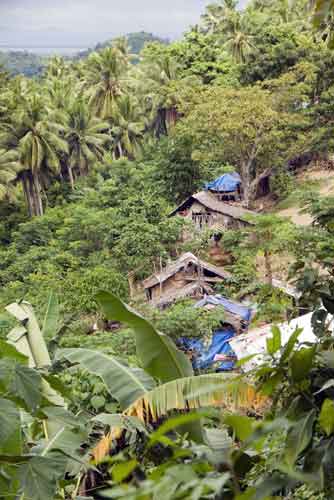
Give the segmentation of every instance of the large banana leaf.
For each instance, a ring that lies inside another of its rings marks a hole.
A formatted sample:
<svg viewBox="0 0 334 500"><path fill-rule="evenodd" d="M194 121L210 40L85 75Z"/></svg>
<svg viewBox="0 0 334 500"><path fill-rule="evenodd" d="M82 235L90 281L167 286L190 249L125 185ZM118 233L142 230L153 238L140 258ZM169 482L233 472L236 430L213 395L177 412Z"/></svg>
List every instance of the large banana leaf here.
<svg viewBox="0 0 334 500"><path fill-rule="evenodd" d="M180 351L176 347L170 338L156 330L153 325L125 304L113 294L106 292L99 292L96 297L107 319L119 321L128 325L134 329L136 337L136 343L137 355L140 360L143 367L150 375L157 378L163 382L167 382L178 378L187 377L193 375L192 367L188 358Z"/></svg>
<svg viewBox="0 0 334 500"><path fill-rule="evenodd" d="M229 377L225 374L206 374L203 375L178 379L155 388L141 397L125 410L125 414L131 416L135 416L144 422L153 422L166 415L173 410L187 410L215 406L227 408L230 410L262 412L268 400L263 396L255 391L254 387L240 379L240 377Z"/></svg>
<svg viewBox="0 0 334 500"><path fill-rule="evenodd" d="M21 327L15 327L7 336L9 342L21 353L28 357L30 367L35 367L39 368L46 367L51 365L51 361L49 353L33 309L29 302L21 301L22 302L13 303L6 307L7 312L14 316L21 324ZM50 386L44 379L42 385L42 391L45 398L56 405L61 406L66 406L63 398L54 390Z"/></svg>
<svg viewBox="0 0 334 500"><path fill-rule="evenodd" d="M49 339L57 334L58 329L60 320L60 310L58 297L55 292L51 291L48 300L47 309L44 317L42 331L43 336L45 339Z"/></svg>
<svg viewBox="0 0 334 500"><path fill-rule="evenodd" d="M28 302L23 301L19 303L13 303L6 307L7 312L11 314L25 327L27 338L34 361L37 367L50 366L51 364L51 360L41 331L32 307ZM16 346L19 351L19 342Z"/></svg>
<svg viewBox="0 0 334 500"><path fill-rule="evenodd" d="M56 354L56 360L65 359L73 364L78 364L89 372L101 378L112 396L119 401L123 410L155 386L155 382L144 370L130 367L121 362L114 357L106 355L100 352L87 349L70 348L59 350Z"/></svg>

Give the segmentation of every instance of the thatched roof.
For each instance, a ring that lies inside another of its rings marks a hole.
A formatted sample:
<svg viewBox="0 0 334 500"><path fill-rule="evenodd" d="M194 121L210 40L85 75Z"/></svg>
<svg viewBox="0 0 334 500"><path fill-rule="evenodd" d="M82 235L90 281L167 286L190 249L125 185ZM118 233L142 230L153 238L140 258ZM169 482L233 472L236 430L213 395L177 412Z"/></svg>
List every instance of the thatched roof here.
<svg viewBox="0 0 334 500"><path fill-rule="evenodd" d="M244 208L239 205L226 203L219 200L211 193L207 191L202 191L192 195L188 198L172 212L171 212L170 216L176 215L176 213L185 209L189 206L196 201L202 205L210 210L229 216L235 219L250 223L252 223L247 219L251 216L257 215L256 212L251 211Z"/></svg>
<svg viewBox="0 0 334 500"><path fill-rule="evenodd" d="M214 274L218 277L224 279L228 278L232 275L222 268L215 266L200 259L195 256L192 253L188 252L182 255L178 260L172 263L165 267L161 273L156 273L154 274L143 282L145 290L162 283L181 270L191 263L192 263L200 267L204 270L208 271Z"/></svg>

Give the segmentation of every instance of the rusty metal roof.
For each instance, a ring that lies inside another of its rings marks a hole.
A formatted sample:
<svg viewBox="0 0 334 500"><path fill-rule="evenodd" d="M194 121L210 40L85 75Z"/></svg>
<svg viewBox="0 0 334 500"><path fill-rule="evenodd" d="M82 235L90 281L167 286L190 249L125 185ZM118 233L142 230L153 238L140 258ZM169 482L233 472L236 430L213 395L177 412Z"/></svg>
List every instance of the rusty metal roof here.
<svg viewBox="0 0 334 500"><path fill-rule="evenodd" d="M202 191L192 195L188 198L172 212L171 212L170 216L174 215L178 212L184 209L190 203L196 201L201 204L205 207L211 210L222 214L227 215L235 219L250 223L251 223L250 218L257 215L257 213L246 209L239 205L226 203L217 199L213 194L207 191Z"/></svg>
<svg viewBox="0 0 334 500"><path fill-rule="evenodd" d="M214 274L223 279L229 278L231 274L223 268L215 266L200 259L191 253L187 252L182 255L178 260L168 265L159 273L155 273L143 282L144 288L147 289L162 283L168 279L190 263L194 263L194 264L199 266L203 269L213 273Z"/></svg>

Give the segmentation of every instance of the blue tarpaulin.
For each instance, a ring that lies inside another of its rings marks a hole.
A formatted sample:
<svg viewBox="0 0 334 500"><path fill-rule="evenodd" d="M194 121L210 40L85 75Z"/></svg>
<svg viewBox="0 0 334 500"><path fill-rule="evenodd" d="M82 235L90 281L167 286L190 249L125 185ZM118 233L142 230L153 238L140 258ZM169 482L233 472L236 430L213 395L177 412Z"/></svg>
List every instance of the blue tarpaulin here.
<svg viewBox="0 0 334 500"><path fill-rule="evenodd" d="M203 342L199 339L185 337L181 337L178 342L179 347L180 347L187 351L193 351L194 355L193 362L193 367L200 370L207 369L215 363L215 356L218 354L223 354L228 356L235 355L229 344L228 340L232 338L235 333L232 327L227 326L218 330L213 333L211 343L208 349L206 351ZM225 371L232 370L235 362L228 360L220 363L217 368L217 371Z"/></svg>
<svg viewBox="0 0 334 500"><path fill-rule="evenodd" d="M216 331L213 333L212 340L211 344L208 350L197 357L193 367L200 369L207 369L215 363L215 356L218 354L223 354L229 356L234 356L234 353L228 342L228 340L234 336L235 332L232 327L227 327ZM233 369L235 361L229 360L220 363L217 368L217 371L228 371Z"/></svg>
<svg viewBox="0 0 334 500"><path fill-rule="evenodd" d="M199 339L196 338L182 337L178 340L178 345L185 350L188 351L192 350L193 351L197 354L202 352L204 348L203 342Z"/></svg>
<svg viewBox="0 0 334 500"><path fill-rule="evenodd" d="M194 368L202 370L207 369L215 363L215 355L222 354L228 356L234 356L234 353L228 342L235 334L233 327L226 325L213 333L210 346L206 349L202 340L197 338L183 337L178 340L178 345L186 351L193 351L194 355L193 360L193 364ZM229 300L221 295L210 295L197 302L193 307L204 307L209 304L215 306L221 306L227 311L239 317L247 323L250 321L252 312L250 308ZM227 371L233 369L235 361L230 360L220 362L216 371Z"/></svg>
<svg viewBox="0 0 334 500"><path fill-rule="evenodd" d="M218 192L233 192L237 190L241 183L241 179L239 174L235 172L231 173L228 173L221 176L215 180L209 183L207 183L205 187L206 189Z"/></svg>
<svg viewBox="0 0 334 500"><path fill-rule="evenodd" d="M193 307L203 307L209 304L216 306L221 306L229 312L240 317L245 321L250 322L252 312L250 308L229 300L221 295L208 295L196 303Z"/></svg>

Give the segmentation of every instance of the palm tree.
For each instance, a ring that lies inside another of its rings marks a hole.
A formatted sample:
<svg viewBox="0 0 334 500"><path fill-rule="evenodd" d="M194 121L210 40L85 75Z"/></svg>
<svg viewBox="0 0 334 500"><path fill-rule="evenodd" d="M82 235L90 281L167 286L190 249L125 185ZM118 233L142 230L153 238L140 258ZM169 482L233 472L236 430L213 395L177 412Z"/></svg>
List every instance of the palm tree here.
<svg viewBox="0 0 334 500"><path fill-rule="evenodd" d="M178 117L177 106L177 96L171 84L179 79L179 67L175 59L167 54L161 54L159 58L153 61L149 59L143 60L141 71L141 75L138 93L143 95L146 105L146 112L150 117L150 122L149 126L153 131L155 136L158 138L162 135L168 135L169 128L174 125Z"/></svg>
<svg viewBox="0 0 334 500"><path fill-rule="evenodd" d="M0 136L0 146L17 153L21 167L18 177L22 184L27 204L29 216L38 216L43 214L42 190L46 188L52 174L57 174L60 170L60 156L68 151L67 143L59 136L63 129L61 125L52 120L52 116L48 117L45 111L45 103L42 98L35 95L26 100L26 104L24 108L19 110L13 118L13 122L6 125L6 129Z"/></svg>
<svg viewBox="0 0 334 500"><path fill-rule="evenodd" d="M201 18L205 31L212 34L219 32L222 33L228 31L231 25L232 19L236 12L236 8L238 3L234 0L223 0L219 3L209 4L206 9L205 13Z"/></svg>
<svg viewBox="0 0 334 500"><path fill-rule="evenodd" d="M293 3L289 0L254 0L249 11L252 13L258 11L266 14L267 21L278 22L284 24L296 21L300 21L300 27L304 26L306 19L306 10L310 7L310 3L306 0L295 0Z"/></svg>
<svg viewBox="0 0 334 500"><path fill-rule="evenodd" d="M45 81L45 87L46 95L48 99L50 107L55 110L67 110L70 105L72 99L75 92L75 85L76 87L75 79L70 75L65 79L53 77L50 78Z"/></svg>
<svg viewBox="0 0 334 500"><path fill-rule="evenodd" d="M254 37L248 33L245 19L240 13L236 13L235 15L228 34L226 36L224 44L225 47L230 54L237 63L245 63L250 53L256 48L252 42Z"/></svg>
<svg viewBox="0 0 334 500"><path fill-rule="evenodd" d="M119 37L114 39L112 43L112 47L118 51L120 57L124 62L126 66L133 58L138 57L130 53L130 48L128 44L128 41L126 37Z"/></svg>
<svg viewBox="0 0 334 500"><path fill-rule="evenodd" d="M0 149L0 200L10 196L12 194L12 190L14 183L21 168L21 166L18 160L18 153L15 151L7 151L4 149Z"/></svg>
<svg viewBox="0 0 334 500"><path fill-rule="evenodd" d="M127 67L127 62L121 54L119 49L113 48L107 48L100 52L95 52L88 57L86 75L85 79L90 99L90 104L92 109L97 116L103 119L110 119L114 113L117 99L124 93L124 78Z"/></svg>
<svg viewBox="0 0 334 500"><path fill-rule="evenodd" d="M117 109L116 107L112 119L112 123L113 125L111 130L115 144L115 149L114 153L115 157L119 157L126 156L133 159L140 150L140 144L144 130L144 123L141 118L138 104L128 95L124 95L119 99Z"/></svg>
<svg viewBox="0 0 334 500"><path fill-rule="evenodd" d="M47 77L55 77L59 79L63 77L68 73L69 69L69 65L65 63L65 61L62 57L56 56L52 58L51 58L47 67Z"/></svg>
<svg viewBox="0 0 334 500"><path fill-rule="evenodd" d="M102 159L105 152L105 144L110 140L110 136L107 132L109 128L109 124L96 117L92 116L91 112L88 107L82 99L78 99L73 102L68 112L67 116L66 131L65 138L68 144L67 170L72 189L74 188L75 175L83 176L87 174L91 165L98 159Z"/></svg>

